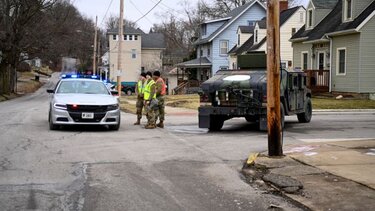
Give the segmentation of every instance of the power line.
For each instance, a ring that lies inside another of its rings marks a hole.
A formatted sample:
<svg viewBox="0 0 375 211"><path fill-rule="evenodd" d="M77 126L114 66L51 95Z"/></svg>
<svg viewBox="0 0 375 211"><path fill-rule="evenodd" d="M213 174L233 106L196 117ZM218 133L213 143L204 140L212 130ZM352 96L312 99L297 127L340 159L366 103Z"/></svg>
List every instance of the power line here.
<svg viewBox="0 0 375 211"><path fill-rule="evenodd" d="M160 4L162 0L159 0L150 10L141 17L134 22L136 23L140 20L145 17L154 9Z"/></svg>
<svg viewBox="0 0 375 211"><path fill-rule="evenodd" d="M130 2L138 12L142 15L144 15L140 10L133 2L134 1L130 0ZM153 24L151 20L145 16L146 20L150 22L149 23Z"/></svg>
<svg viewBox="0 0 375 211"><path fill-rule="evenodd" d="M113 0L111 0L111 1L106 11L105 15L104 15L100 25L103 26L104 21L106 17L113 2Z"/></svg>
<svg viewBox="0 0 375 211"><path fill-rule="evenodd" d="M176 10L172 8L171 8L162 2L161 4L161 6L162 4L165 8L162 7L159 7L159 8L172 15L176 15L171 12L172 11L176 13L178 14L180 13ZM153 3L157 3L153 0L149 0ZM166 8L167 8L168 9L164 9Z"/></svg>

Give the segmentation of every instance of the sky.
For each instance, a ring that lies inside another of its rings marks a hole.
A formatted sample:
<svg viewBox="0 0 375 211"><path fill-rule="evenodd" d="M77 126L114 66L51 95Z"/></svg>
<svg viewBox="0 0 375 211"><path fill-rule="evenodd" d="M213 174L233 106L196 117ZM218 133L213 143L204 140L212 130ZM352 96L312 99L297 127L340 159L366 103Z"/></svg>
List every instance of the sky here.
<svg viewBox="0 0 375 211"><path fill-rule="evenodd" d="M143 31L148 32L154 23L160 23L160 14L171 13L183 18L181 15L183 6L183 0L163 0L147 15L143 18L139 19L154 7L160 0L124 0L124 15L126 19L134 21L140 19L137 23L137 24ZM105 20L112 14L118 16L119 14L119 10L120 0L70 0L78 9L82 14L95 21L95 16L98 15L98 26L104 29L105 24ZM200 0L187 0L192 5L193 5ZM300 0L302 5L306 6L308 0ZM205 0L208 2L211 0Z"/></svg>

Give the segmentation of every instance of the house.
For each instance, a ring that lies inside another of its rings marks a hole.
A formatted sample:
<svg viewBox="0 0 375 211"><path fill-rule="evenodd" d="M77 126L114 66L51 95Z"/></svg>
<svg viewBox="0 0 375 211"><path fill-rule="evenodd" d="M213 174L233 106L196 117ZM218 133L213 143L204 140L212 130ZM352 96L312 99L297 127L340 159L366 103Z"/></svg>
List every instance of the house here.
<svg viewBox="0 0 375 211"><path fill-rule="evenodd" d="M291 39L293 45L294 63L294 67L300 68L308 72L310 80L308 83L312 88L321 88L325 91L334 92L358 93L373 96L375 92L375 19L375 0L312 0L308 3L305 26L300 29Z"/></svg>
<svg viewBox="0 0 375 211"><path fill-rule="evenodd" d="M266 9L264 5L257 0L253 0L241 6L236 8L227 14L225 17L218 19L206 21L200 25L201 30L201 34L199 38L195 43L197 58L192 60L177 64L177 67L187 74L190 81L195 80L199 82L207 80L220 69L230 69L228 55L229 50L237 44L237 39L236 32L239 26L253 26L256 21L262 19L266 14Z"/></svg>
<svg viewBox="0 0 375 211"><path fill-rule="evenodd" d="M230 64L231 64L230 68L234 69L241 68L246 68L246 62L252 62L248 61L239 65L238 62L238 56L244 55L250 53L257 53L255 52L268 53L266 48L267 44L266 40L267 26L267 22L265 17L261 20L256 22L254 26L239 26L237 32L238 42L237 40L237 45L230 50L229 55ZM300 6L294 7L288 9L288 1L280 1L280 44L281 66L286 69L291 69L293 64L293 52L292 43L288 40L305 24L305 15L306 11L304 7ZM242 58L246 59L246 57L242 57Z"/></svg>
<svg viewBox="0 0 375 211"><path fill-rule="evenodd" d="M123 40L122 47L122 65L123 69L121 73L121 80L124 82L135 82L138 80L140 72L162 70L163 66L162 62L163 60L163 52L165 49L165 42L164 35L160 33L153 33L145 34L142 30L131 27L124 26L124 35L121 39ZM118 35L118 29L112 29L107 32L109 39L109 79L114 82L118 73L118 40L120 39Z"/></svg>

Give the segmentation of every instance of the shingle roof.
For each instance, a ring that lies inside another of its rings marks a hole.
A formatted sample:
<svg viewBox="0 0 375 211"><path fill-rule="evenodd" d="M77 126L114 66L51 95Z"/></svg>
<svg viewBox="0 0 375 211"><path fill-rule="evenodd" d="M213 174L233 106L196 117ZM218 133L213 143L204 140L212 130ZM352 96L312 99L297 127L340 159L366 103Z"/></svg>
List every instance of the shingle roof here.
<svg viewBox="0 0 375 211"><path fill-rule="evenodd" d="M297 11L301 8L303 7L301 6L295 6L297 7L290 8L281 12L280 15L280 26L281 26ZM264 29L268 28L267 27L267 22L266 18L261 19L263 20L257 21L259 28Z"/></svg>
<svg viewBox="0 0 375 211"><path fill-rule="evenodd" d="M241 33L254 33L254 26L239 26L239 28L241 31Z"/></svg>
<svg viewBox="0 0 375 211"><path fill-rule="evenodd" d="M123 31L124 29L124 34L134 34L138 35L145 34L142 30L138 28L136 29L132 27L126 26L124 26ZM107 34L118 34L118 28L113 28L115 29L109 29L107 32Z"/></svg>
<svg viewBox="0 0 375 211"><path fill-rule="evenodd" d="M227 17L232 17L228 20L220 27L214 32L206 38L197 40L194 44L196 45L203 44L207 43L208 42L218 34L222 29L227 27L231 22L231 20L238 18L245 9L246 9L256 1L254 0L252 0L245 4L232 10L232 11L228 13ZM258 0L257 2L259 3Z"/></svg>
<svg viewBox="0 0 375 211"><path fill-rule="evenodd" d="M326 9L330 9L334 8L339 0L312 0L313 4L314 4L315 8Z"/></svg>
<svg viewBox="0 0 375 211"><path fill-rule="evenodd" d="M141 37L142 41L141 44L142 48L166 48L165 39L164 35L161 33L151 33L147 34L143 34Z"/></svg>
<svg viewBox="0 0 375 211"><path fill-rule="evenodd" d="M255 44L254 43L254 36L252 36L241 46L231 50L229 53L233 53L238 55L244 53L242 52L247 52L256 50L260 48L266 41L266 37L259 42ZM283 11L280 14L280 26L281 26L297 11L301 8L301 6L297 6ZM266 27L266 20L264 17L262 20L257 22L260 28L265 29Z"/></svg>
<svg viewBox="0 0 375 211"><path fill-rule="evenodd" d="M299 39L303 39L305 41L312 41L322 39L326 34L336 32L344 31L348 30L355 29L375 10L375 0L356 18L352 21L343 23L342 20L342 0L338 0L337 4L329 14L316 26L311 30L305 30L305 26L300 29L297 33L292 36L291 40Z"/></svg>
<svg viewBox="0 0 375 211"><path fill-rule="evenodd" d="M185 67L202 66L211 66L212 64L208 59L207 57L201 57L199 58L198 58L191 60L181 63L180 63L175 66L181 67Z"/></svg>

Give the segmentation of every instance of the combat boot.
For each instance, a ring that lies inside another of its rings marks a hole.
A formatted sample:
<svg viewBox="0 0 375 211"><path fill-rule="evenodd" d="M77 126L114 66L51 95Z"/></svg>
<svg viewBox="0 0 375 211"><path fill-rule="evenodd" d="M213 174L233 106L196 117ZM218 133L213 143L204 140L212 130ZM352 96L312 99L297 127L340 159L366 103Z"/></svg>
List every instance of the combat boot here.
<svg viewBox="0 0 375 211"><path fill-rule="evenodd" d="M162 128L164 128L164 124L163 121L161 121L155 126Z"/></svg>
<svg viewBox="0 0 375 211"><path fill-rule="evenodd" d="M136 119L138 120L133 124L136 125L140 125L140 119Z"/></svg>
<svg viewBox="0 0 375 211"><path fill-rule="evenodd" d="M145 126L145 129L155 129L156 128L155 124L149 124Z"/></svg>

